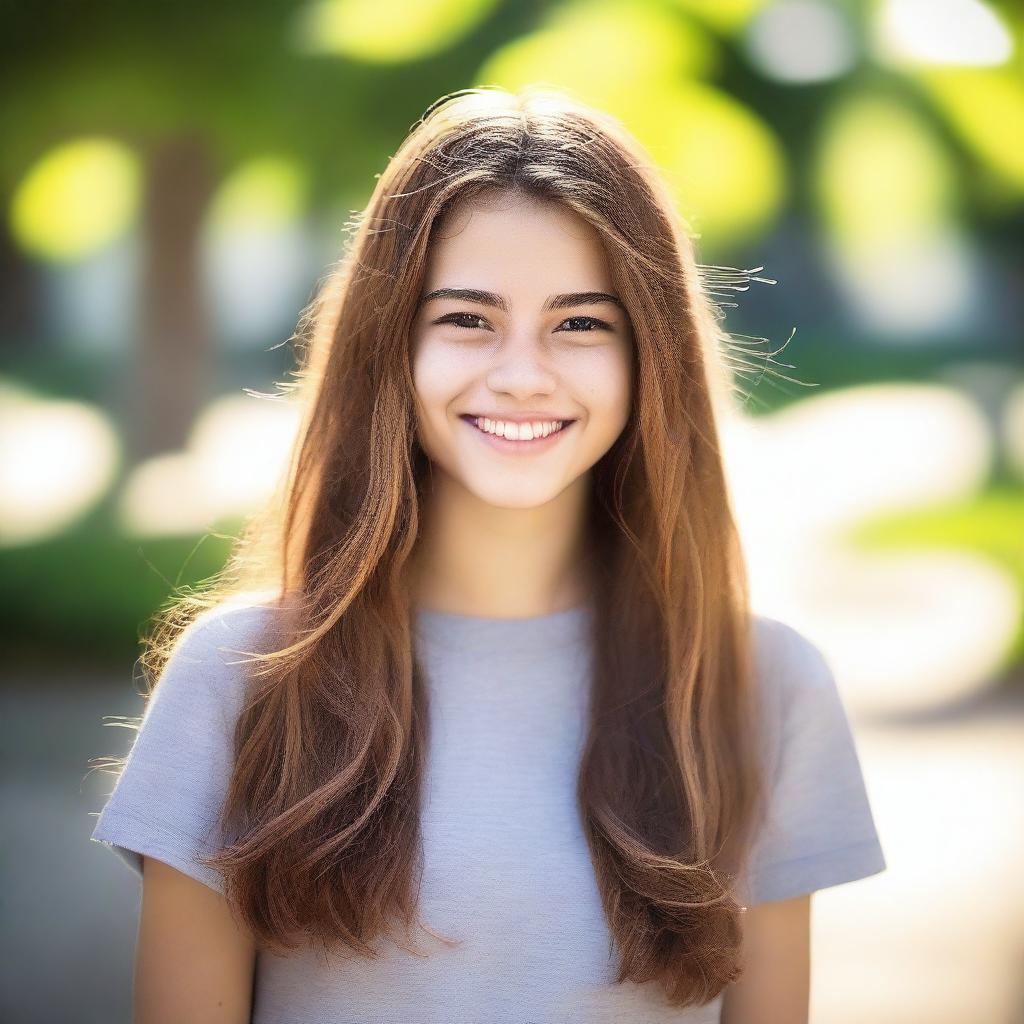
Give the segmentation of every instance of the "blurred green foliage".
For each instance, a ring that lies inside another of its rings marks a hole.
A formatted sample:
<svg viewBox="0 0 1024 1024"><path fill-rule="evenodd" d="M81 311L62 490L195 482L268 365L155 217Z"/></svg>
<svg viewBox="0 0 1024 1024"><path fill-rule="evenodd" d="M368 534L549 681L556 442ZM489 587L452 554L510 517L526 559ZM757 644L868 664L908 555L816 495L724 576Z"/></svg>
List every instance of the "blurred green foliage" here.
<svg viewBox="0 0 1024 1024"><path fill-rule="evenodd" d="M999 482L967 500L955 504L887 517L864 524L851 534L851 540L871 550L917 550L940 549L969 552L989 559L1010 575L1024 595L1024 483ZM1024 616L1007 659L1007 665L1024 665Z"/></svg>
<svg viewBox="0 0 1024 1024"><path fill-rule="evenodd" d="M1024 81L1021 46L1024 12L1014 0L991 2L1017 49L1012 59L996 67L958 67L880 60L873 34L883 3L840 0L822 7L843 26L854 56L848 69L832 78L795 84L758 66L744 32L774 6L767 0L254 0L244 6L183 0L174 4L67 5L44 2L7 6L0 50L9 89L0 110L0 190L6 206L0 255L13 281L9 296L31 295L36 273L83 259L141 223L179 188L173 161L188 152L200 165L188 214L201 226L297 221L328 225L339 248L343 221L364 204L381 170L412 125L439 96L470 85L520 86L535 81L566 90L620 118L659 163L697 240L700 260L742 265L782 224L821 260L845 248L849 266L866 266L900 236L966 238L995 265L1017 265L1024 231ZM117 530L113 492L72 530L42 543L0 549L0 607L8 656L123 659L136 653L139 629L176 587L197 585L221 567L236 521L203 538L136 541ZM737 381L749 414L762 415L829 388L876 381L930 379L951 361L973 359L992 339L960 329L924 345L878 344L835 328L801 328L777 358L794 383L754 370ZM857 541L875 546L944 545L980 553L1004 566L1024 588L1021 485L996 481L969 502L866 525ZM1 337L7 374L42 394L90 401L120 416L133 387L131 351L113 358L89 352L75 337L37 338L29 330ZM261 347L244 352L217 351L209 394L281 381L290 367L289 349ZM795 296L776 322L789 322L789 310L819 298L796 262L789 282L783 241L777 265L767 267ZM150 358L166 340L141 328L136 347ZM174 295L173 286L155 303L192 309L196 294ZM143 265L167 239L143 236ZM1005 350L1005 336L991 343L1007 363L1024 355ZM764 355L748 348L743 360L756 364ZM726 325L742 331L743 308ZM1024 660L1024 628L1013 657Z"/></svg>

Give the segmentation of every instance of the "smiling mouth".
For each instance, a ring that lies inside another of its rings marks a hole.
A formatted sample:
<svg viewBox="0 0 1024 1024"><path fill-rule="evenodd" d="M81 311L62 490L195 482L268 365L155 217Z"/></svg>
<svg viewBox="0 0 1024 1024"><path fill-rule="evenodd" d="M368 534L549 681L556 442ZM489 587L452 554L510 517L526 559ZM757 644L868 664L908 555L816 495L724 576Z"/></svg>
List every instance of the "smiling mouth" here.
<svg viewBox="0 0 1024 1024"><path fill-rule="evenodd" d="M563 433L574 423L576 419L554 420L563 424L558 428L551 431L546 435L539 435L529 439L509 438L503 435L484 430L478 423L479 418L471 415L463 415L459 417L485 438L497 443L503 448L530 448L544 445Z"/></svg>

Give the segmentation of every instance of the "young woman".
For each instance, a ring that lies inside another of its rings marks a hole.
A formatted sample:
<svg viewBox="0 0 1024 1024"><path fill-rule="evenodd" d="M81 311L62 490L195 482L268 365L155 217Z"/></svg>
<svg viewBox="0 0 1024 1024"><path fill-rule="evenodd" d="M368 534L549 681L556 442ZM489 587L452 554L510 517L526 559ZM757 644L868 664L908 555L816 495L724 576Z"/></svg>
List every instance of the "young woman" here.
<svg viewBox="0 0 1024 1024"><path fill-rule="evenodd" d="M549 90L476 89L448 96L425 114L389 163L338 264L303 320L297 395L305 415L279 498L250 524L215 589L182 599L164 614L143 661L156 684L134 745L92 835L124 858L144 879L135 986L136 1020L157 1022L545 1022L802 1022L808 1018L810 893L885 869L850 729L830 668L817 648L789 625L751 612L716 432L716 415L729 394L721 330L666 187L638 145L613 119Z"/></svg>

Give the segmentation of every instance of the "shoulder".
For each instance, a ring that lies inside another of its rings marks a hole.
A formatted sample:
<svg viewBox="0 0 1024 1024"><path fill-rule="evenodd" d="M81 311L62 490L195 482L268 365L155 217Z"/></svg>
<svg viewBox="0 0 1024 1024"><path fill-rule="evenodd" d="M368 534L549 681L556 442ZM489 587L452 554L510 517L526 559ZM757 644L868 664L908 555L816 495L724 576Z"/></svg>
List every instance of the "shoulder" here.
<svg viewBox="0 0 1024 1024"><path fill-rule="evenodd" d="M778 756L781 745L791 743L799 734L811 731L821 736L846 730L846 713L831 664L819 646L799 630L785 622L765 615L754 615L752 622L752 642L754 662L755 687L762 721L771 740L770 749Z"/></svg>
<svg viewBox="0 0 1024 1024"><path fill-rule="evenodd" d="M194 708L200 704L235 706L243 699L248 675L246 666L253 656L270 648L277 621L277 609L266 603L246 603L231 601L204 610L185 626L177 636L160 672L150 703L167 705L185 703Z"/></svg>
<svg viewBox="0 0 1024 1024"><path fill-rule="evenodd" d="M835 682L829 661L819 646L794 627L780 620L761 614L753 614L751 624L753 653L758 683L777 692L781 699L793 699L804 691L827 691L835 688Z"/></svg>
<svg viewBox="0 0 1024 1024"><path fill-rule="evenodd" d="M752 903L777 901L870 875L885 868L862 773L855 738L830 664L820 647L794 627L778 620L758 615L754 627L758 663L757 678L766 697L770 793L767 819L759 836L752 867Z"/></svg>
<svg viewBox="0 0 1024 1024"><path fill-rule="evenodd" d="M209 660L226 663L231 655L250 651L263 645L264 641L272 635L277 621L276 609L267 603L226 601L205 610L195 617L180 633L172 652L175 657Z"/></svg>

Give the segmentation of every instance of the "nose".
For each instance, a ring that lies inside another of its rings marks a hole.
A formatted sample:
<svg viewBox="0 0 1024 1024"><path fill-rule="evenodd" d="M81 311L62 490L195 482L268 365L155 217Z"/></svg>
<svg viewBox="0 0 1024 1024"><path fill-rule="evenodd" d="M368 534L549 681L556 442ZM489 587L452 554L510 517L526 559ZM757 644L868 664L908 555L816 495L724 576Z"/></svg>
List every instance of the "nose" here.
<svg viewBox="0 0 1024 1024"><path fill-rule="evenodd" d="M497 350L492 364L488 369L486 376L487 385L492 391L506 393L523 401L537 394L551 394L557 387L557 378L541 342L534 336L524 336L517 338L511 337Z"/></svg>

